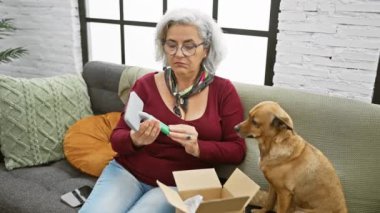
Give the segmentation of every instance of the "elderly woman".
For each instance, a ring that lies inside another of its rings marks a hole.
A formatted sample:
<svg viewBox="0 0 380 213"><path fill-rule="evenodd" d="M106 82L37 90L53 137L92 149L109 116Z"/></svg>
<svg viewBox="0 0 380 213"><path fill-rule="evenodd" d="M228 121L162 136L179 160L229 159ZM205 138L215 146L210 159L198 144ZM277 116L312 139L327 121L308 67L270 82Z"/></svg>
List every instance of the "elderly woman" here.
<svg viewBox="0 0 380 213"><path fill-rule="evenodd" d="M148 113L169 126L171 134L167 135L160 132L160 123L155 120L146 120L141 123L138 131L131 130L126 124L122 116L117 126L113 131L111 138L112 147L118 154L106 167L99 178L90 196L79 212L133 212L166 213L176 211L166 200L163 194L156 184L156 179L168 185L175 186L172 172L178 170L210 168L220 164L238 164L244 159L246 148L244 141L236 134L233 127L243 119L243 108L237 93L230 81L214 75L215 70L223 55L223 49L220 41L222 34L221 30L211 18L196 10L180 9L166 13L157 25L156 41L157 57L164 62L165 67L163 72L150 73L138 79L132 88L144 102L144 112Z"/></svg>

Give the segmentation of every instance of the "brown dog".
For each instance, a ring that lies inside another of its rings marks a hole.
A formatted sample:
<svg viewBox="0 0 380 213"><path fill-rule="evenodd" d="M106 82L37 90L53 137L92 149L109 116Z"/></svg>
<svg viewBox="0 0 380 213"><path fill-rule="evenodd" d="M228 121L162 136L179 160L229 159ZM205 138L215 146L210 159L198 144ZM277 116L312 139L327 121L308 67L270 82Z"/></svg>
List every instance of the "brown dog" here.
<svg viewBox="0 0 380 213"><path fill-rule="evenodd" d="M250 110L248 119L237 125L234 129L243 137L252 137L257 139L259 143L260 157L260 168L269 183L269 196L264 208L258 211L263 212L273 209L276 203L277 213L302 212L325 213L346 213L347 211L344 195L340 181L330 161L324 156L322 152L307 142L293 130L293 122L289 115L275 102L266 101L260 103Z"/></svg>

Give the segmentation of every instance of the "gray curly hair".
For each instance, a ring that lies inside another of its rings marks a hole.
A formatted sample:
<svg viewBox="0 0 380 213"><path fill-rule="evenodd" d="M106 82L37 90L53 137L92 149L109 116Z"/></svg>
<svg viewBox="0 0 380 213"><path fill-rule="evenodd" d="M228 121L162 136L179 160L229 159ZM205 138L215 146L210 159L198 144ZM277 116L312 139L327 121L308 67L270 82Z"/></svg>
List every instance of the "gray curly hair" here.
<svg viewBox="0 0 380 213"><path fill-rule="evenodd" d="M203 13L198 10L181 8L182 9L177 9L167 12L157 24L156 29L155 46L156 44L156 60L158 61L163 60L164 65L167 66L167 60L166 55L163 48L163 41L165 41L167 32L170 27L176 24L185 25L192 25L198 28L199 35L204 43L204 47L208 49L208 56L204 59L203 64L210 73L214 74L217 67L225 55L225 48L222 42L222 38L223 34L221 29L211 17Z"/></svg>

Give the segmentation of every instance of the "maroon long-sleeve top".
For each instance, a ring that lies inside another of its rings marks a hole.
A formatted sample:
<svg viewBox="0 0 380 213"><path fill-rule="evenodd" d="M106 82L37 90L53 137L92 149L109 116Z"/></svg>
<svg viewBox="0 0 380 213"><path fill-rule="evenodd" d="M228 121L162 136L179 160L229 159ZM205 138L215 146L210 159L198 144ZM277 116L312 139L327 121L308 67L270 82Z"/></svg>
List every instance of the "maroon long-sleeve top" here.
<svg viewBox="0 0 380 213"><path fill-rule="evenodd" d="M144 111L152 115L167 125L180 124L187 124L195 127L198 133L198 140L200 152L200 157L195 157L187 153L183 146L161 133L153 143L142 148L137 149L132 145L132 141L130 135L130 129L126 124L123 118L123 113L116 127L112 132L111 139L112 148L118 153L115 157L116 161L134 175L137 179L150 185L156 186L156 179L168 185L175 185L172 171L206 168L210 168L220 164L238 164L244 159L246 151L246 146L244 140L240 138L234 130L234 126L243 120L243 108L239 97L233 85L229 80L215 76L214 80L209 86L208 100L206 109L203 115L198 119L187 121L183 120L177 116L167 108L160 95L154 79L154 73L150 73L137 80L132 89L144 102Z"/></svg>

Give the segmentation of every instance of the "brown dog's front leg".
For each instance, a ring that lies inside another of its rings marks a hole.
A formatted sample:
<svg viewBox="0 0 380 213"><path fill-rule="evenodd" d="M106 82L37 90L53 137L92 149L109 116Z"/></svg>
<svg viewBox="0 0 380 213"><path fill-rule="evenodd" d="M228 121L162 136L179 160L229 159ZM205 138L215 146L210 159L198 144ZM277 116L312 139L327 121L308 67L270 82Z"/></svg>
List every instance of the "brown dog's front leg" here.
<svg viewBox="0 0 380 213"><path fill-rule="evenodd" d="M280 191L282 192L278 192L278 200L277 213L288 213L291 205L292 197L291 193L287 191Z"/></svg>
<svg viewBox="0 0 380 213"><path fill-rule="evenodd" d="M273 210L276 202L276 198L277 196L275 191L271 185L269 185L269 188L267 196L265 201L263 205L261 206L264 208L256 210L257 209L251 211L254 213L266 213L268 211Z"/></svg>
<svg viewBox="0 0 380 213"><path fill-rule="evenodd" d="M269 192L268 199L265 205L265 209L268 210L273 210L275 206L276 202L277 195L275 190L274 190L273 186L269 185Z"/></svg>

